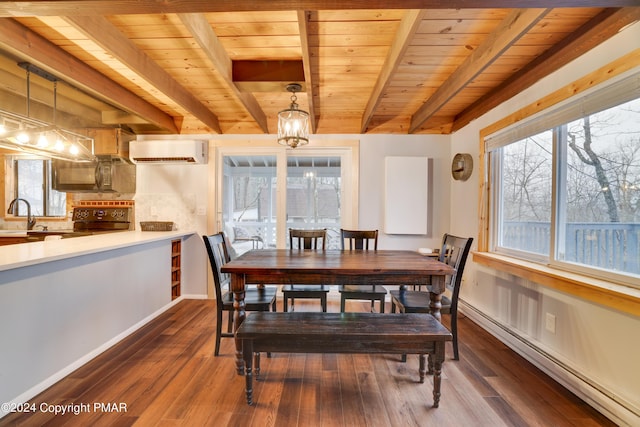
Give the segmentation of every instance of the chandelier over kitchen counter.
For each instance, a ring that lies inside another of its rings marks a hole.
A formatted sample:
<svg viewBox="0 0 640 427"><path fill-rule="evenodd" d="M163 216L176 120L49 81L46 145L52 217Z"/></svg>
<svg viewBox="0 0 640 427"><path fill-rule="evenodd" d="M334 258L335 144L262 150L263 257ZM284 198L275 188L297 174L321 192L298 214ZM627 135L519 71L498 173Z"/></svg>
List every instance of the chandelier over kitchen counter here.
<svg viewBox="0 0 640 427"><path fill-rule="evenodd" d="M18 64L27 71L27 116L20 115L0 110L0 147L6 148L46 157L79 162L87 162L94 161L93 147L94 139L59 127L55 123L55 117L57 109L57 78L27 62ZM29 117L30 99L30 77L31 71L53 83L54 87L53 93L54 101L53 109L54 119L52 124Z"/></svg>
<svg viewBox="0 0 640 427"><path fill-rule="evenodd" d="M293 148L309 143L309 113L305 111L298 109L297 98L295 93L301 91L301 85L296 83L287 84L287 91L292 92L290 108L278 112L278 143Z"/></svg>

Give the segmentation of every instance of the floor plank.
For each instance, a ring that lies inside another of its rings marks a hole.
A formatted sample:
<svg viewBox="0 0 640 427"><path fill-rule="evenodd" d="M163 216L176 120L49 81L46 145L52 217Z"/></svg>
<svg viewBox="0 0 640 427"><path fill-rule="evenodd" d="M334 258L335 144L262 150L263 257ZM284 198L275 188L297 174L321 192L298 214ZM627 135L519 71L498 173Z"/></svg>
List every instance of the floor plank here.
<svg viewBox="0 0 640 427"><path fill-rule="evenodd" d="M83 426L87 425L160 426L324 426L334 427L381 426L467 425L480 426L614 426L606 418L466 318L459 319L460 361L452 361L452 347L447 345L447 359L443 367L442 396L439 408L432 408L432 384L430 376L423 385L418 382L418 357L410 356L404 364L397 355L285 354L261 355L261 378L254 382L254 406L246 405L243 377L236 375L233 340L223 338L220 357L213 357L215 325L215 303L209 300L184 300L153 321L32 399L32 402L65 405L86 403L91 409L78 414L56 415L39 411L32 414L12 414L0 419L0 426ZM93 411L93 403L124 403L127 412ZM317 301L297 300L296 311L318 311ZM339 295L329 296L329 311L339 311ZM348 308L368 312L368 303L349 302Z"/></svg>

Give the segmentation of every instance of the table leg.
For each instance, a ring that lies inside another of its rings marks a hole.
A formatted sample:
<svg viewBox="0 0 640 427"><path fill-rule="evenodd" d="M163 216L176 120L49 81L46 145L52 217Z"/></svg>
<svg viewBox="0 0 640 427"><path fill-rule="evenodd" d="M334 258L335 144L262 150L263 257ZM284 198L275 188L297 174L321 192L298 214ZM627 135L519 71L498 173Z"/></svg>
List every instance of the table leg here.
<svg viewBox="0 0 640 427"><path fill-rule="evenodd" d="M234 297L234 334L246 317L245 306L245 282L243 274L231 274L231 284ZM235 338L236 354L236 367L238 375L244 375L244 367L245 363L243 359L243 343L241 339Z"/></svg>
<svg viewBox="0 0 640 427"><path fill-rule="evenodd" d="M430 313L439 321L441 321L441 301L442 295L445 290L445 276L432 276L432 281L430 295Z"/></svg>

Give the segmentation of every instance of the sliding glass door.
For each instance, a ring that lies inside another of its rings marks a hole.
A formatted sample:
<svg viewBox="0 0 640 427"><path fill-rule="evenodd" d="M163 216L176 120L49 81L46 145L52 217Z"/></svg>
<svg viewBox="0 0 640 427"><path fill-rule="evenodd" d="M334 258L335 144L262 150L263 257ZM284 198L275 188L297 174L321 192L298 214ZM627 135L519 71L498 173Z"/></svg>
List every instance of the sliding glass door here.
<svg viewBox="0 0 640 427"><path fill-rule="evenodd" d="M267 150L259 154L250 153L244 148L220 147L216 149L217 179L217 195L218 229L224 231L232 246L235 256L252 249L284 248L289 246L287 234L289 228L326 228L328 232L328 248L339 248L338 234L341 227L352 227L356 225L354 209L357 205L357 182L352 150L343 148L316 150Z"/></svg>

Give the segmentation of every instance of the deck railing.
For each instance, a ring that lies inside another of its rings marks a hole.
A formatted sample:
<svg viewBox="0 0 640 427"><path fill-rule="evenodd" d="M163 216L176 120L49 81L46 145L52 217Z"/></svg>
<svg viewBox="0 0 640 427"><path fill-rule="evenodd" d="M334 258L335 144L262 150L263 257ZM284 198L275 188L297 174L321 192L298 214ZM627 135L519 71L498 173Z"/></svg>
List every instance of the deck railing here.
<svg viewBox="0 0 640 427"><path fill-rule="evenodd" d="M564 251L564 260L595 267L640 275L640 252L639 248L640 232L640 224L634 223L567 223L566 227ZM549 254L551 235L549 223L541 222L503 222L503 239L502 246L540 254Z"/></svg>

